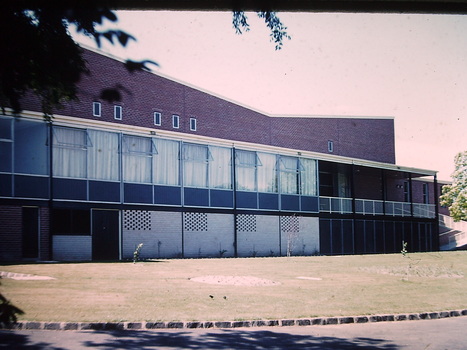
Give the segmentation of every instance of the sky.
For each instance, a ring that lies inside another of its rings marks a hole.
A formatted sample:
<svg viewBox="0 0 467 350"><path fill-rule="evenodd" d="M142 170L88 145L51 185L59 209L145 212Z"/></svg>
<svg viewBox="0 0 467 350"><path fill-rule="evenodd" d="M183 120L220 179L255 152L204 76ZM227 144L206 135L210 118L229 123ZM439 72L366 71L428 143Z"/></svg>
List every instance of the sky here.
<svg viewBox="0 0 467 350"><path fill-rule="evenodd" d="M399 165L439 171L437 179L449 181L454 170L454 155L467 149L467 16L453 15L321 13L277 12L292 39L285 41L282 50L276 50L265 24L254 12L247 12L251 30L238 36L232 28L232 12L154 11L116 11L119 21L115 25L107 24L105 28L119 28L137 38L124 48L117 45L104 44L101 49L120 58L138 60L149 59L158 63L160 67L151 67L153 71L271 115L292 116L334 116L393 117L395 125L396 162ZM75 35L76 39L82 43L95 47L92 41Z"/></svg>

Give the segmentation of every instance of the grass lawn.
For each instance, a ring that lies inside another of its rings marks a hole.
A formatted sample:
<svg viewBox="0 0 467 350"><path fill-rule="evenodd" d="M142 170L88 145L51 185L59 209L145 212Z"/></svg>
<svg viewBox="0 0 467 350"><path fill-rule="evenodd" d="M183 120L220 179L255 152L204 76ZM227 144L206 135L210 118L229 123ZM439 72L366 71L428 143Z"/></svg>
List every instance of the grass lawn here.
<svg viewBox="0 0 467 350"><path fill-rule="evenodd" d="M190 321L275 319L326 316L351 316L373 314L389 314L467 309L467 252L451 252L410 254L406 258L400 254L384 255L263 258L168 260L138 262L96 263L68 263L0 265L0 271L4 271L54 277L56 280L25 280L1 279L0 293L25 312L20 320L48 321ZM189 279L206 275L227 276L249 276L275 281L277 285L261 286L220 285L195 282Z"/></svg>

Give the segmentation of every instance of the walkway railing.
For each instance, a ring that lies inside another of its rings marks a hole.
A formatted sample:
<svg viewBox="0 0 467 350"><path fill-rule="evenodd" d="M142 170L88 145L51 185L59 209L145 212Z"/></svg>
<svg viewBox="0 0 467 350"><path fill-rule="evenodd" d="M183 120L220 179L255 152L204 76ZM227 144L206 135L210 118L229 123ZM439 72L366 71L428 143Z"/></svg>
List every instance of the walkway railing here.
<svg viewBox="0 0 467 350"><path fill-rule="evenodd" d="M408 217L412 216L412 208L413 208L413 217L430 218L435 218L435 205L431 204L413 203L377 200L361 199L355 199L355 213L365 215L382 215L402 217ZM346 214L352 214L352 198L332 197L320 197L320 212L324 212Z"/></svg>
<svg viewBox="0 0 467 350"><path fill-rule="evenodd" d="M467 222L463 221L455 222L452 217L440 214L439 217L439 225L448 229L449 230L440 234L440 250L450 250L455 249L462 246L467 245Z"/></svg>

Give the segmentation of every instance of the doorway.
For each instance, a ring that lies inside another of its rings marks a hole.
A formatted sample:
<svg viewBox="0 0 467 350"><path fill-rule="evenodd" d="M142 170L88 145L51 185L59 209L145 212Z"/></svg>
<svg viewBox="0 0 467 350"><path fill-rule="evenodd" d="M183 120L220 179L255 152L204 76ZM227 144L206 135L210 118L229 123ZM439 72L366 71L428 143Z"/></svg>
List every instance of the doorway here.
<svg viewBox="0 0 467 350"><path fill-rule="evenodd" d="M104 210L92 209L92 259L100 261L112 261L119 260L120 254L119 255L120 219L120 215L118 210Z"/></svg>

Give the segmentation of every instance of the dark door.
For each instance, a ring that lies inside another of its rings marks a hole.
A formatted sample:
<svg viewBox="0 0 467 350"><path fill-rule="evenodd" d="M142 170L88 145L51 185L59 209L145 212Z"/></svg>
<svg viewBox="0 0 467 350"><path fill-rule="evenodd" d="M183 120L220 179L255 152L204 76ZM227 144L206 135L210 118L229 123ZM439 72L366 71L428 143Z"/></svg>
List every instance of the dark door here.
<svg viewBox="0 0 467 350"><path fill-rule="evenodd" d="M119 260L119 211L113 210L92 210L92 238L93 260Z"/></svg>
<svg viewBox="0 0 467 350"><path fill-rule="evenodd" d="M39 209L36 207L22 207L22 254L23 258L29 258L33 259L38 258L39 244Z"/></svg>

